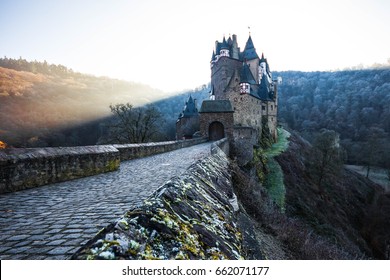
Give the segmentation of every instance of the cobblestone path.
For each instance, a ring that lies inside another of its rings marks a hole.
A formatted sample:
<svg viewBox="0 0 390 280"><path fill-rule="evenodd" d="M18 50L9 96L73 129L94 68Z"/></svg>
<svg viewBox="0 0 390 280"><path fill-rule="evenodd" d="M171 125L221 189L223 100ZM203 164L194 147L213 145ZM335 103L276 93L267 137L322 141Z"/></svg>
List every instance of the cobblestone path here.
<svg viewBox="0 0 390 280"><path fill-rule="evenodd" d="M171 178L184 172L191 164L209 154L210 154L210 143L205 143L187 148L139 159L122 162L119 171L107 173L66 182L53 184L0 196L0 259L67 259L82 245L94 236L101 228L114 221L134 206L138 205L157 188Z"/></svg>

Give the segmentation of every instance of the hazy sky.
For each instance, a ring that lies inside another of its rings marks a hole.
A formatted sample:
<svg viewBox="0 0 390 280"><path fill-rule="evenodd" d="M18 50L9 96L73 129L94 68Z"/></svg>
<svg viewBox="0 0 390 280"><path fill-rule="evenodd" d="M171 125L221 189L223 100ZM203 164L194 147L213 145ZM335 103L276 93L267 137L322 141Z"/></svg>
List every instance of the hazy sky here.
<svg viewBox="0 0 390 280"><path fill-rule="evenodd" d="M145 83L162 90L169 91L192 88L209 82L210 76L209 64L215 40L222 40L223 35L237 34L239 45L242 50L248 37L248 26L250 26L252 38L259 55L263 52L268 59L271 70L300 70L305 71L338 69L362 64L385 63L390 56L390 0L358 0L354 1L334 0L284 0L242 0L230 1L196 0L192 1L166 0L162 1L150 0L0 0L0 56L15 58L21 56L29 60L46 60L50 63L61 64L80 72Z"/></svg>

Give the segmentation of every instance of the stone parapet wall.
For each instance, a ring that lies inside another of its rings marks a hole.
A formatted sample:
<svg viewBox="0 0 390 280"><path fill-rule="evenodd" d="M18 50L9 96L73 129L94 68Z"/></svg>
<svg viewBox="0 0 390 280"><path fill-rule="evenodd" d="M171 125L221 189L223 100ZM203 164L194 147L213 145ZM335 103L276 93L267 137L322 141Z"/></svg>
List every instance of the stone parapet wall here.
<svg viewBox="0 0 390 280"><path fill-rule="evenodd" d="M182 175L173 178L154 192L149 198L145 200L143 205L129 210L122 217L105 228L101 231L74 254L71 259L213 259L246 259L246 251L243 246L243 234L238 225L237 212L238 206L234 192L229 166L229 161L226 155L219 147L228 143L225 138L213 144L214 151L212 156L207 157L193 165Z"/></svg>
<svg viewBox="0 0 390 280"><path fill-rule="evenodd" d="M71 147L45 148L20 148L4 149L0 151L0 194L17 191L53 183L94 175L101 173L117 170L121 161L153 155L170 151L202 143L208 140L204 138L197 139L140 144L118 145L103 145Z"/></svg>
<svg viewBox="0 0 390 280"><path fill-rule="evenodd" d="M211 147L211 154L214 155L218 153L220 151L224 152L225 155L229 157L230 153L230 147L229 143L228 138L223 138L213 143Z"/></svg>
<svg viewBox="0 0 390 280"><path fill-rule="evenodd" d="M112 146L85 146L83 147L45 148L11 149L5 149L0 152L0 193L7 193L57 182L65 181L73 179L111 171L118 169L120 164L119 151Z"/></svg>
<svg viewBox="0 0 390 280"><path fill-rule="evenodd" d="M122 144L112 145L117 149L118 149L120 153L120 157L121 161L144 157L152 155L171 151L182 148L188 147L206 142L207 142L207 138L195 138L197 139L185 140L174 141L158 142L138 144Z"/></svg>

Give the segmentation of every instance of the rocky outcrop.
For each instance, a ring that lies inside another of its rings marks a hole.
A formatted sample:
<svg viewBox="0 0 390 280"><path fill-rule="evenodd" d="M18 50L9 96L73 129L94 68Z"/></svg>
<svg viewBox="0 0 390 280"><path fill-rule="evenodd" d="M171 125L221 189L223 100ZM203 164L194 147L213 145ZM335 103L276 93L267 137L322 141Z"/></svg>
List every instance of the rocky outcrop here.
<svg viewBox="0 0 390 280"><path fill-rule="evenodd" d="M104 229L72 256L72 259L242 259L246 258L242 243L242 235L237 224L236 212L238 208L233 191L228 158L215 144L212 155L192 165L181 177L174 177L150 196L141 207L132 209L114 223ZM224 144L223 140L220 144Z"/></svg>

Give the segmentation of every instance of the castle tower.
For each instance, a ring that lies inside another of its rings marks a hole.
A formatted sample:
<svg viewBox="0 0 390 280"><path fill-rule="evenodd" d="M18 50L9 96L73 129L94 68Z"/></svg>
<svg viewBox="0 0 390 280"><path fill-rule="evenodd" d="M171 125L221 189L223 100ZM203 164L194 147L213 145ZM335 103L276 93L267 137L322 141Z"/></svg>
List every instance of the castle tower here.
<svg viewBox="0 0 390 280"><path fill-rule="evenodd" d="M220 56L230 57L230 53L229 46L224 36L222 44L220 48Z"/></svg>
<svg viewBox="0 0 390 280"><path fill-rule="evenodd" d="M269 121L268 125L272 131L271 133L276 139L277 107L277 83L272 80L272 76L268 62L263 53L259 58L251 36L250 34L244 48L241 53L237 43L237 35L232 35L227 41L224 36L222 42L216 41L211 63L211 100L229 100L234 110L234 125L237 127L250 127L256 130L258 134L262 132L262 125L263 119Z"/></svg>
<svg viewBox="0 0 390 280"><path fill-rule="evenodd" d="M193 96L190 95L184 107L182 112L180 114L176 123L176 138L177 140L184 139L191 139L193 136L195 132L199 131L199 113L196 104L196 100L191 97Z"/></svg>

